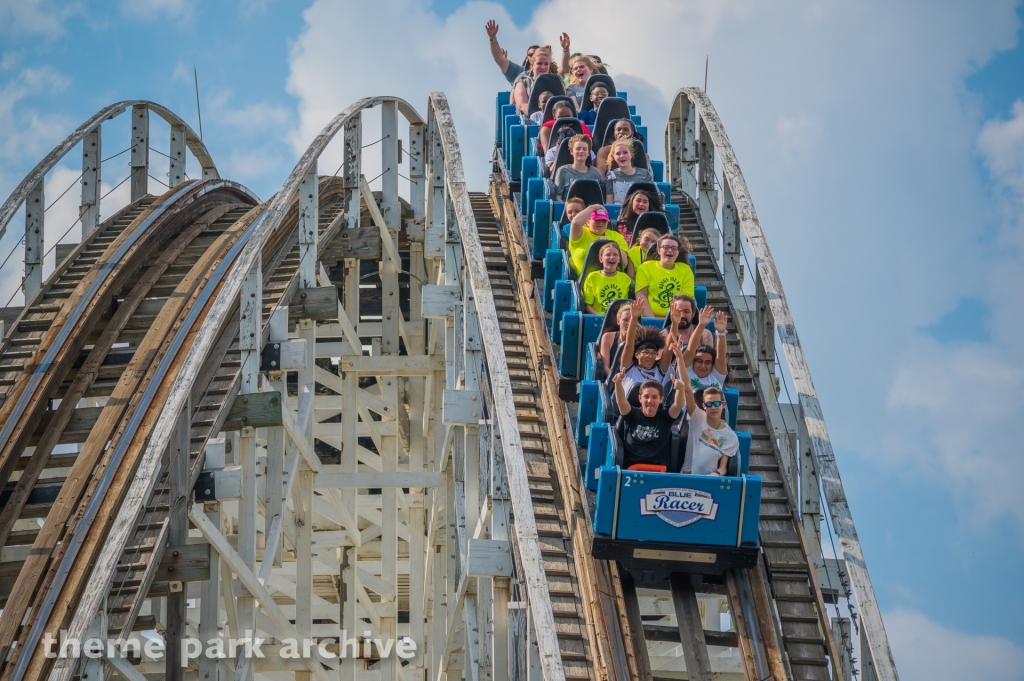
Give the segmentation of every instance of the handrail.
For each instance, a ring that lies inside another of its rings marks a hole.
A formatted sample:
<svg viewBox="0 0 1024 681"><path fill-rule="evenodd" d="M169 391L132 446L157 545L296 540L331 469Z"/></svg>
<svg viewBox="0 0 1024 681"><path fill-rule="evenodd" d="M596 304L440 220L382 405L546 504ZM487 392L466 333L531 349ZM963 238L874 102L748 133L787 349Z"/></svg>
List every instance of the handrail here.
<svg viewBox="0 0 1024 681"><path fill-rule="evenodd" d="M203 142L183 119L166 107L147 100L124 100L105 107L88 119L72 133L54 147L25 177L0 208L0 234L2 234L10 220L25 200L32 188L80 141L88 134L101 126L104 121L109 120L121 114L130 106L144 106L160 115L166 122L173 126L177 125L184 126L186 131L186 144L201 165L204 179L219 179L219 175L212 157Z"/></svg>
<svg viewBox="0 0 1024 681"><path fill-rule="evenodd" d="M692 87L679 90L670 113L666 135L666 160L671 168L681 167L676 161L695 162L699 152L672 134L672 125L689 126L690 141L694 133L694 120L688 120L681 109L684 98L693 105L714 146L721 166L726 195L726 209L733 210L756 262L757 278L764 291L768 309L777 331L799 399L803 423L807 432L832 520L839 538L856 598L860 621L873 658L875 673L879 681L898 681L898 676L866 563L838 469L820 404L780 279L741 170L723 124L710 100L701 88ZM673 172L672 182L678 183L680 179ZM712 170L701 168L701 177ZM710 158L701 153L699 158Z"/></svg>
<svg viewBox="0 0 1024 681"><path fill-rule="evenodd" d="M459 143L446 96L440 92L432 92L428 120L437 124L443 151L446 187L454 210L465 259L465 275L469 282L477 311L494 405L494 413L500 433L509 491L515 519L513 523L524 575L540 658L543 681L564 681L565 676L557 641L557 635L547 582L544 572L538 532L534 515L523 449L516 416L510 376L486 264L466 186Z"/></svg>

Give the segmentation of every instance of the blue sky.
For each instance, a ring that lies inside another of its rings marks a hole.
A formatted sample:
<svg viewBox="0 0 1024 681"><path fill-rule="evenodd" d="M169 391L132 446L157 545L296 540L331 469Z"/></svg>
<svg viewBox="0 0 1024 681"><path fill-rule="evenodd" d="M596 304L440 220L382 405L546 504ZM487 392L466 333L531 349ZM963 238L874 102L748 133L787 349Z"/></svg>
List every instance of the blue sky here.
<svg viewBox="0 0 1024 681"><path fill-rule="evenodd" d="M1024 412L1024 103L1024 49L1020 45L1022 9L1016 0L983 3L784 0L769 6L749 0L652 0L631 4L594 0L583 17L571 0L506 3L412 0L285 2L281 0L139 0L104 3L0 0L0 192L5 196L55 143L103 105L121 99L152 99L168 106L197 126L192 68L198 68L205 140L225 177L238 180L266 199L275 191L306 144L329 117L361 95L399 94L421 108L430 89L445 90L452 101L471 185L485 187L494 94L505 84L489 59L482 23L492 15L503 25L498 39L517 57L530 42L553 42L564 29L583 50L600 53L644 117L654 140L661 138L667 104L678 87L703 83L705 55L710 59L708 90L731 137L773 251L813 373L903 679L1024 679L1024 599L1015 585L1024 575L1024 465L1016 432ZM69 162L50 178L49 197L69 186L79 169ZM74 201L56 205L51 230L74 220ZM103 168L111 187L128 173L123 156ZM9 266L0 273L0 304L15 290ZM119 151L128 137L111 126L104 151ZM17 241L18 217L0 243L0 259ZM949 656L955 644L972 666Z"/></svg>

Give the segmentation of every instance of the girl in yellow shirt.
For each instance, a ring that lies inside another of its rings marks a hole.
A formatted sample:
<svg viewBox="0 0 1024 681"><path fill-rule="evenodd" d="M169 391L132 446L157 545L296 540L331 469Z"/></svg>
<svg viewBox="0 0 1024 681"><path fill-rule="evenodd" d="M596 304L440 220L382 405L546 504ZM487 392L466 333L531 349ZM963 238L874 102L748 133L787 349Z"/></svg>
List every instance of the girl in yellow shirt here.
<svg viewBox="0 0 1024 681"><path fill-rule="evenodd" d="M583 283L581 292L584 302L584 311L588 314L597 314L604 315L610 303L615 300L630 298L630 289L633 283L632 279L626 274L618 269L620 261L620 250L617 244L613 242L603 245L599 252L599 258L603 269L599 272L594 272L587 276Z"/></svg>
<svg viewBox="0 0 1024 681"><path fill-rule="evenodd" d="M678 236L668 234L661 237L658 241L659 260L644 262L637 271L636 280L636 296L638 301L643 301L644 316L665 317L671 305L673 296L683 293L692 297L694 293L694 277L688 263L676 262L684 248L683 242Z"/></svg>

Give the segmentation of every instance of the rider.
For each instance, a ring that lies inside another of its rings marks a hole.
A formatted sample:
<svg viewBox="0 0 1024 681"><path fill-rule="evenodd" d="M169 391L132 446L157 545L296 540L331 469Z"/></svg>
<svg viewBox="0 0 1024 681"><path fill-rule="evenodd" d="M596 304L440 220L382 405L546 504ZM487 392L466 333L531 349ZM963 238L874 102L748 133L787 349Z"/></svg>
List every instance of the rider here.
<svg viewBox="0 0 1024 681"><path fill-rule="evenodd" d="M727 472L728 460L739 452L739 439L723 417L725 408L724 395L721 389L714 387L704 389L702 408L698 408L694 395L688 383L684 381L676 381L677 390L683 393L690 421L685 457L682 469L683 474L724 476Z"/></svg>
<svg viewBox="0 0 1024 681"><path fill-rule="evenodd" d="M641 385L639 399L641 409L636 409L629 403L623 386L624 372L620 372L613 377L617 408L625 423L624 454L624 465L627 469L652 472L666 472L671 459L672 424L683 411L685 382L677 381L674 402L666 408L662 403L664 398L664 386L657 380L645 380ZM694 400L691 392L690 401Z"/></svg>
<svg viewBox="0 0 1024 681"><path fill-rule="evenodd" d="M677 262L681 252L684 251L684 242L675 235L665 234L658 241L659 260L643 262L636 271L636 295L638 300L643 300L645 316L664 318L668 312L670 304L674 295L683 294L694 296L694 276L687 261Z"/></svg>
<svg viewBox="0 0 1024 681"><path fill-rule="evenodd" d="M628 298L633 282L629 276L619 269L621 258L621 251L617 243L611 242L600 247L599 257L602 267L601 271L590 274L583 282L581 293L584 301L584 313L604 315L610 303L615 300Z"/></svg>
<svg viewBox="0 0 1024 681"><path fill-rule="evenodd" d="M681 358L681 367L686 367L690 378L689 383L693 391L706 390L710 388L716 388L720 390L724 387L728 372L726 331L728 320L726 313L722 311L716 313L712 307L708 306L701 309L697 323L693 328L687 347ZM715 349L702 343L702 336L713 316L717 338Z"/></svg>

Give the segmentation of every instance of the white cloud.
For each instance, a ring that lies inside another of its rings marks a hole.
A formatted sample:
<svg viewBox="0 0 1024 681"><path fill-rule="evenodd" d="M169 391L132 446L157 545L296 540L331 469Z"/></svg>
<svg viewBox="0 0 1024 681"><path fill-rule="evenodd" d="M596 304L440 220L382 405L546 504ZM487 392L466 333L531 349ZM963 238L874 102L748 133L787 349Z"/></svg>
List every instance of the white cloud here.
<svg viewBox="0 0 1024 681"><path fill-rule="evenodd" d="M1024 419L1024 366L997 346L974 344L951 348L923 340L915 349L916 357L905 357L905 365L895 374L888 403L905 424L916 423L918 427L904 428L882 453L887 467L907 470L917 477L948 486L952 497L962 512L961 518L978 529L1001 517L1011 517L1024 537L1024 502L1019 493L1024 481L1024 467L1012 453L1020 448L1013 425ZM894 456L902 449L903 457Z"/></svg>
<svg viewBox="0 0 1024 681"><path fill-rule="evenodd" d="M127 14L144 19L151 20L163 17L186 20L192 18L195 8L195 2L191 0L125 0L122 4L123 11Z"/></svg>
<svg viewBox="0 0 1024 681"><path fill-rule="evenodd" d="M63 33L63 20L80 11L79 2L59 3L48 0L0 0L0 32L12 35L42 35L48 37L57 37Z"/></svg>
<svg viewBox="0 0 1024 681"><path fill-rule="evenodd" d="M991 636L974 636L942 626L916 611L898 610L885 615L887 633L902 681L964 681L970 679L989 681L1018 681L1024 677L1024 649L1004 638Z"/></svg>

